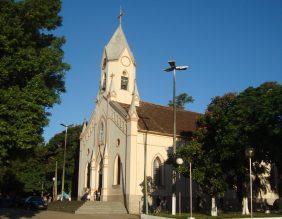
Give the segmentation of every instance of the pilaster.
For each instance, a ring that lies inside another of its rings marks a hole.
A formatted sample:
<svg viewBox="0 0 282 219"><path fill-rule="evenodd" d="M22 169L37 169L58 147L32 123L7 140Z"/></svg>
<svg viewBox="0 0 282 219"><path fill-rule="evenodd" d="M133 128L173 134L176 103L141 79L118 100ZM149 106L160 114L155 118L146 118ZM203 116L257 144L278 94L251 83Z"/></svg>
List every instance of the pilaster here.
<svg viewBox="0 0 282 219"><path fill-rule="evenodd" d="M131 197L135 197L137 194L136 185L137 187L137 137L138 131L137 127L138 119L137 117L130 117L129 115L127 122L127 159L126 163L127 167L126 178L126 199L128 210L131 212L135 207L133 206L135 201L131 200Z"/></svg>
<svg viewBox="0 0 282 219"><path fill-rule="evenodd" d="M95 160L92 160L91 163L90 172L91 170L90 175L90 189L91 199L95 200L92 198L94 198L94 194L96 186L95 183L96 185L96 169L97 169L95 164Z"/></svg>
<svg viewBox="0 0 282 219"><path fill-rule="evenodd" d="M108 190L107 185L108 187L108 155L106 155L104 156L103 165L103 178L102 193L102 201L107 201Z"/></svg>

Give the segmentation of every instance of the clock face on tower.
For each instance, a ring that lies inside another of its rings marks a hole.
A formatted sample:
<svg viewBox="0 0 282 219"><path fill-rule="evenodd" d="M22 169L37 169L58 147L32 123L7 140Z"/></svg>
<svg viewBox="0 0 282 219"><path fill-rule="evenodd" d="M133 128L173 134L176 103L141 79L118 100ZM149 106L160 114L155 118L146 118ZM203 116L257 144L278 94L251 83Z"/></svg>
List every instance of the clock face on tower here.
<svg viewBox="0 0 282 219"><path fill-rule="evenodd" d="M126 67L130 66L131 62L129 58L127 56L123 56L121 59L121 61L122 65Z"/></svg>

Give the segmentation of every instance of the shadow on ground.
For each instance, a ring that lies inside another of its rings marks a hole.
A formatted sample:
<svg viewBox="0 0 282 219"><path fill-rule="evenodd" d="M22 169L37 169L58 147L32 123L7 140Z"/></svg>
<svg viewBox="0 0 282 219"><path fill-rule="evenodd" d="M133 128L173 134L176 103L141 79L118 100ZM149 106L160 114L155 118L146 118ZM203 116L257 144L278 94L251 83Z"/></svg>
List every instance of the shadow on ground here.
<svg viewBox="0 0 282 219"><path fill-rule="evenodd" d="M8 208L1 208L0 211L0 218L7 219L5 218L14 219L19 219L23 217L27 218L31 218L35 216L35 215L39 213L39 211L35 211L22 209Z"/></svg>
<svg viewBox="0 0 282 219"><path fill-rule="evenodd" d="M64 202L59 201L55 201L48 204L48 210L55 211L60 211L64 212L73 213L80 207L84 204L84 201L62 201Z"/></svg>

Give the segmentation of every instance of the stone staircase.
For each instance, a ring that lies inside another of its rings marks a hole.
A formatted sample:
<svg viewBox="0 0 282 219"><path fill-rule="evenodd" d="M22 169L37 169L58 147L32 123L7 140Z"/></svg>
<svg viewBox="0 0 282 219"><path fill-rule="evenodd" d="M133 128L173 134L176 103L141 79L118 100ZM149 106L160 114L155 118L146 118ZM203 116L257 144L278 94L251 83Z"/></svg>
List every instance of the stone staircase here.
<svg viewBox="0 0 282 219"><path fill-rule="evenodd" d="M75 214L127 214L127 212L124 206L121 202L107 202L93 201L89 201L87 202L86 202L79 208L75 211Z"/></svg>

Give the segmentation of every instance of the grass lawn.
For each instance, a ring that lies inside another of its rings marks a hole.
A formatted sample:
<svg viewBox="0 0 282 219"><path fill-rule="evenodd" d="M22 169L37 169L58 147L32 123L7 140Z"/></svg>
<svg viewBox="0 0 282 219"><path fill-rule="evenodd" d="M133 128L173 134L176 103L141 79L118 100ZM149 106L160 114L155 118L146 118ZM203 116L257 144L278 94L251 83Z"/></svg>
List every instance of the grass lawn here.
<svg viewBox="0 0 282 219"><path fill-rule="evenodd" d="M245 217L246 218L250 218L250 216L244 216L240 213L242 212L230 212L228 213L222 213L218 215L220 216L214 217L213 217L209 215L201 213L193 213L193 217L197 219L214 219L233 218L241 218ZM171 214L161 213L159 214L152 214L158 216L174 218L182 219L186 219L191 216L190 215L189 213L183 213L180 215L176 214L178 215L172 216ZM255 212L253 215L253 217L282 217L282 213L278 214L279 213L272 213L268 214Z"/></svg>

